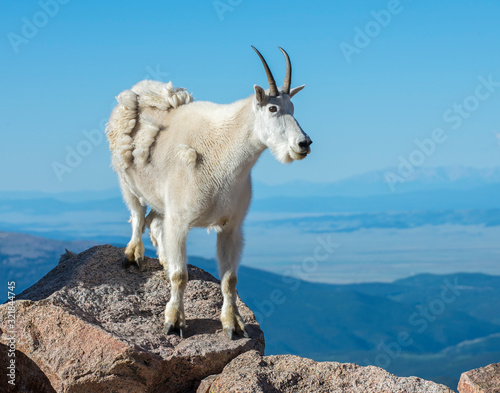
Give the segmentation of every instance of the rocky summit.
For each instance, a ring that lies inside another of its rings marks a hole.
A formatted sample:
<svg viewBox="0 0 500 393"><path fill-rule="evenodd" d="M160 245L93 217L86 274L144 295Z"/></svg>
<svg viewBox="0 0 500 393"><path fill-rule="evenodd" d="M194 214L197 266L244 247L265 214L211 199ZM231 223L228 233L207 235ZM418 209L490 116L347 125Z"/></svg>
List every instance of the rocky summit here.
<svg viewBox="0 0 500 393"><path fill-rule="evenodd" d="M226 366L221 374L209 377L202 381L196 393L272 393L276 392L291 393L307 392L322 393L365 393L369 392L386 393L453 393L448 387L414 377L403 378L395 376L380 368L372 366L362 367L355 364L332 362L317 362L312 360L290 355L269 356L263 357L256 351L250 351L239 356Z"/></svg>
<svg viewBox="0 0 500 393"><path fill-rule="evenodd" d="M15 303L16 323L17 379L14 391L52 392L180 392L193 391L203 377L221 372L225 365L241 353L252 349L264 353L264 337L250 309L238 300L239 311L248 327L249 338L230 340L223 334L219 318L222 302L219 282L211 275L193 266L188 266L189 280L185 293L185 308L188 327L183 337L163 334L163 312L170 295L170 285L158 259L146 258L141 270L134 267L122 269L123 250L110 246L97 246L71 258L62 261L35 285L18 295ZM6 352L9 334L6 317L8 304L0 306L2 352Z"/></svg>
<svg viewBox="0 0 500 393"><path fill-rule="evenodd" d="M415 377L397 377L378 367L332 362L319 362L291 355L264 356L264 336L251 310L238 298L238 307L247 326L250 337L230 340L223 334L219 319L222 303L219 281L208 273L188 264L189 280L185 293L185 310L188 325L183 337L163 334L163 312L170 295L170 285L158 259L146 258L140 270L135 265L127 269L122 268L123 249L107 246L96 246L80 254L67 253L57 266L37 283L17 296L15 302L0 305L0 367L5 371L9 365L11 352L15 348L15 385L8 384L3 371L0 391L35 393L73 392L77 393L194 392L204 393L231 392L266 392L427 393L452 393L447 387ZM463 374L459 389L460 393L498 393L499 365L493 365ZM14 332L10 323L13 311L15 316Z"/></svg>
<svg viewBox="0 0 500 393"><path fill-rule="evenodd" d="M495 364L491 364L485 367L471 370L462 374L459 382L458 389L459 393L500 393L500 362Z"/></svg>

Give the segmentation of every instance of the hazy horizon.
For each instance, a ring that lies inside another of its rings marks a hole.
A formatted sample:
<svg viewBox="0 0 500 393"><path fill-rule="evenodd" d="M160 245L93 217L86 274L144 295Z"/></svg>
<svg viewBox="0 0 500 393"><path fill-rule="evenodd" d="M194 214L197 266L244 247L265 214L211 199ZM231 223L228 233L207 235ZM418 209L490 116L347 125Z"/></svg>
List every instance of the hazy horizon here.
<svg viewBox="0 0 500 393"><path fill-rule="evenodd" d="M252 176L253 183L269 186L276 187L294 183L299 183L321 185L335 184L341 182L349 180L356 180L361 177L373 174L379 174L383 175L388 172L397 173L399 167L393 166L361 172L331 180L326 180L292 179L283 179L272 182L264 180L257 180ZM85 187L80 189L62 190L53 190L45 191L34 188L30 189L18 189L0 188L0 193L35 193L52 194L54 195L67 193L92 192L119 191L118 177L113 184L103 188L94 189ZM496 166L484 166L486 167L464 165L454 164L456 165L438 166L429 166L415 167L415 174L421 173L426 171L447 170L459 169L462 170L489 171L498 171L500 174L500 164ZM406 182L413 181L413 175L405 179ZM385 178L380 181L385 183ZM447 188L444 184L443 189Z"/></svg>

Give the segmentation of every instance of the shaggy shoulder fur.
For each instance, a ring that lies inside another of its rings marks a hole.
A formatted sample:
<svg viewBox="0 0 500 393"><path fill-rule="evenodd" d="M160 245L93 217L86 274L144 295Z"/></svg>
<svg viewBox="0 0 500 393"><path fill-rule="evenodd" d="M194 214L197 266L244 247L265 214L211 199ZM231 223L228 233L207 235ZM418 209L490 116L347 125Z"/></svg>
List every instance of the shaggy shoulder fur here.
<svg viewBox="0 0 500 393"><path fill-rule="evenodd" d="M149 80L145 80L138 83L129 90L125 90L116 97L118 104L113 111L106 129L111 151L115 157L114 165L120 167L114 169L127 169L134 162L138 164L144 164L149 156L150 148L154 142L160 129L153 119L141 115L141 109L151 107L166 111L194 101L192 95L183 88L175 88L171 82L165 83Z"/></svg>

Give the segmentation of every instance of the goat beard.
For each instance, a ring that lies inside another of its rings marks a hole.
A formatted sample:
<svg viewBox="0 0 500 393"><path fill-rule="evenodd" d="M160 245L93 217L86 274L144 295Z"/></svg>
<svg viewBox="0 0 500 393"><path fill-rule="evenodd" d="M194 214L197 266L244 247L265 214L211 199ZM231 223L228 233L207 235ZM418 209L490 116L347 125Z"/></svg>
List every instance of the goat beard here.
<svg viewBox="0 0 500 393"><path fill-rule="evenodd" d="M285 164L289 164L293 162L295 158L291 156L290 151L291 149L287 146L279 146L277 147L270 147L270 149L273 155L276 159L278 161L281 163Z"/></svg>

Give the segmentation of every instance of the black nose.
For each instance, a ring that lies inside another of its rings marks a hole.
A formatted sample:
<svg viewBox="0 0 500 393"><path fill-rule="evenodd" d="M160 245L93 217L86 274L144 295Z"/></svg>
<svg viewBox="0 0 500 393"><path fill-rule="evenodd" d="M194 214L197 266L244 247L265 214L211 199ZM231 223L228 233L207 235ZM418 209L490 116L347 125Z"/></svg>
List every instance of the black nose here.
<svg viewBox="0 0 500 393"><path fill-rule="evenodd" d="M307 148L313 143L311 139L308 137L307 136L306 140L302 141L298 143L299 147L306 149Z"/></svg>

